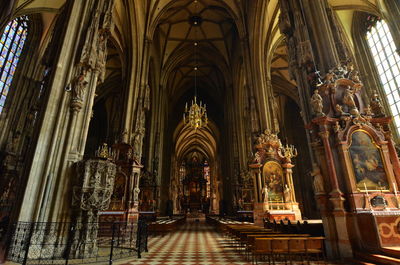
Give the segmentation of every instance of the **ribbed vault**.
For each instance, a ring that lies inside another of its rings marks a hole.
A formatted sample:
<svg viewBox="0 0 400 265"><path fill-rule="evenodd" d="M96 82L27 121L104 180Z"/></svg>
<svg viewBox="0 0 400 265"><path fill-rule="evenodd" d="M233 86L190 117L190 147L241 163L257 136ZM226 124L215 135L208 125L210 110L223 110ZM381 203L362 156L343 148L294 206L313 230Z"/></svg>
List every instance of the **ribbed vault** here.
<svg viewBox="0 0 400 265"><path fill-rule="evenodd" d="M187 159L191 154L196 153L200 153L202 156L210 161L215 161L217 154L217 144L219 141L219 133L218 129L214 123L210 122L206 127L199 130L194 130L187 126L185 126L182 121L176 128L173 136L175 149L176 161L182 161Z"/></svg>
<svg viewBox="0 0 400 265"><path fill-rule="evenodd" d="M194 67L197 66L198 88L210 97L216 102L220 101L226 92L227 84L232 83L230 68L237 47L238 31L235 19L238 15L239 10L236 1L199 0L196 2L192 0L183 0L181 1L172 1L168 4L164 5L161 11L155 13L155 22L157 22L154 32L153 44L159 53L161 85L167 89L167 93L173 105L189 90L193 89L194 83ZM196 50L197 57L195 59L195 42L198 43ZM160 5L166 1L160 1Z"/></svg>

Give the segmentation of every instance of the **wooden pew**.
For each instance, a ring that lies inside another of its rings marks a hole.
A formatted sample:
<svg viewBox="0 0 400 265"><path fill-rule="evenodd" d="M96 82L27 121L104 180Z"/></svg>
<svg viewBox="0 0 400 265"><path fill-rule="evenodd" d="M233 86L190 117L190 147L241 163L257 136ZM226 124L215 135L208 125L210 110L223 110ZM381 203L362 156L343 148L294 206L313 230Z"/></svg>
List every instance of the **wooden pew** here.
<svg viewBox="0 0 400 265"><path fill-rule="evenodd" d="M252 252L252 263L257 262L257 256L264 256L268 257L269 262L274 262L280 258L284 259L286 265L287 260L292 261L298 258L302 261L306 260L308 263L310 260L310 256L318 255L317 259L322 255L325 261L324 247L323 247L324 237L298 237L294 236L284 237L271 237L255 238L254 245Z"/></svg>

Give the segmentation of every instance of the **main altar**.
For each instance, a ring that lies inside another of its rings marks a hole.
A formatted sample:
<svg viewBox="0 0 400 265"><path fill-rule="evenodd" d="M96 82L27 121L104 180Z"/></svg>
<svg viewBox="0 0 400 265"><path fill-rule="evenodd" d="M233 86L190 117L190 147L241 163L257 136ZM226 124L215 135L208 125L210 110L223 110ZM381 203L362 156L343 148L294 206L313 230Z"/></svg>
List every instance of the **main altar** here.
<svg viewBox="0 0 400 265"><path fill-rule="evenodd" d="M293 146L283 145L277 135L267 130L257 137L255 147L255 154L249 166L251 174L254 178L254 206L253 210L254 216L254 223L258 225L263 225L263 219L278 220L284 219L289 220L301 220L301 213L296 200L292 176L292 170L294 166L291 159L297 156L297 151Z"/></svg>

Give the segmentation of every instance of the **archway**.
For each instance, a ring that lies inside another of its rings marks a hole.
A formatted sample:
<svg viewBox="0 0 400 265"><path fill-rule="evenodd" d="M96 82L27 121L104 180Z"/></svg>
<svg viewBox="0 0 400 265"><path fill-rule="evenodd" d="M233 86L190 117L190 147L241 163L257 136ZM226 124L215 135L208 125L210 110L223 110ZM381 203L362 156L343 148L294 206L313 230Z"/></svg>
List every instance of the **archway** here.
<svg viewBox="0 0 400 265"><path fill-rule="evenodd" d="M174 152L173 157L174 163L171 169L170 191L169 198L173 201L174 213L196 212L213 213L218 212L219 199L221 198L221 177L219 173L219 160L217 154L217 144L219 140L219 131L212 121L204 128L198 130L194 130L188 126L185 126L182 121L175 130L174 135Z"/></svg>

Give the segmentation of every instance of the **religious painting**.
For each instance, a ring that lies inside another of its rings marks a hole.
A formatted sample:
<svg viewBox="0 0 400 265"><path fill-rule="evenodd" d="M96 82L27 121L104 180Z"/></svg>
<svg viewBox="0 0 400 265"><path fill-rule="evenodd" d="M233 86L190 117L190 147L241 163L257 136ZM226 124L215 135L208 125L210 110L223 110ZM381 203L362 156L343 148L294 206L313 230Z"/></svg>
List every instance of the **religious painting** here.
<svg viewBox="0 0 400 265"><path fill-rule="evenodd" d="M109 210L120 210L124 209L125 190L126 184L126 177L122 174L117 173L114 183L114 188L113 193L111 197L111 201L110 205Z"/></svg>
<svg viewBox="0 0 400 265"><path fill-rule="evenodd" d="M242 189L242 199L244 203L253 203L253 190L251 189Z"/></svg>
<svg viewBox="0 0 400 265"><path fill-rule="evenodd" d="M126 179L124 175L120 174L117 174L115 180L114 185L114 189L112 197L113 200L121 200L124 198L125 192Z"/></svg>
<svg viewBox="0 0 400 265"><path fill-rule="evenodd" d="M363 131L359 130L353 133L351 137L351 144L349 150L355 176L356 186L359 190L365 190L366 188L369 190L388 190L389 188L388 182L385 170L383 165L382 158L380 150L376 144L375 144L370 135Z"/></svg>
<svg viewBox="0 0 400 265"><path fill-rule="evenodd" d="M284 178L283 171L281 165L277 162L273 161L269 161L264 164L263 170L264 183L263 192L263 201L274 202L274 203L283 202L284 196Z"/></svg>

